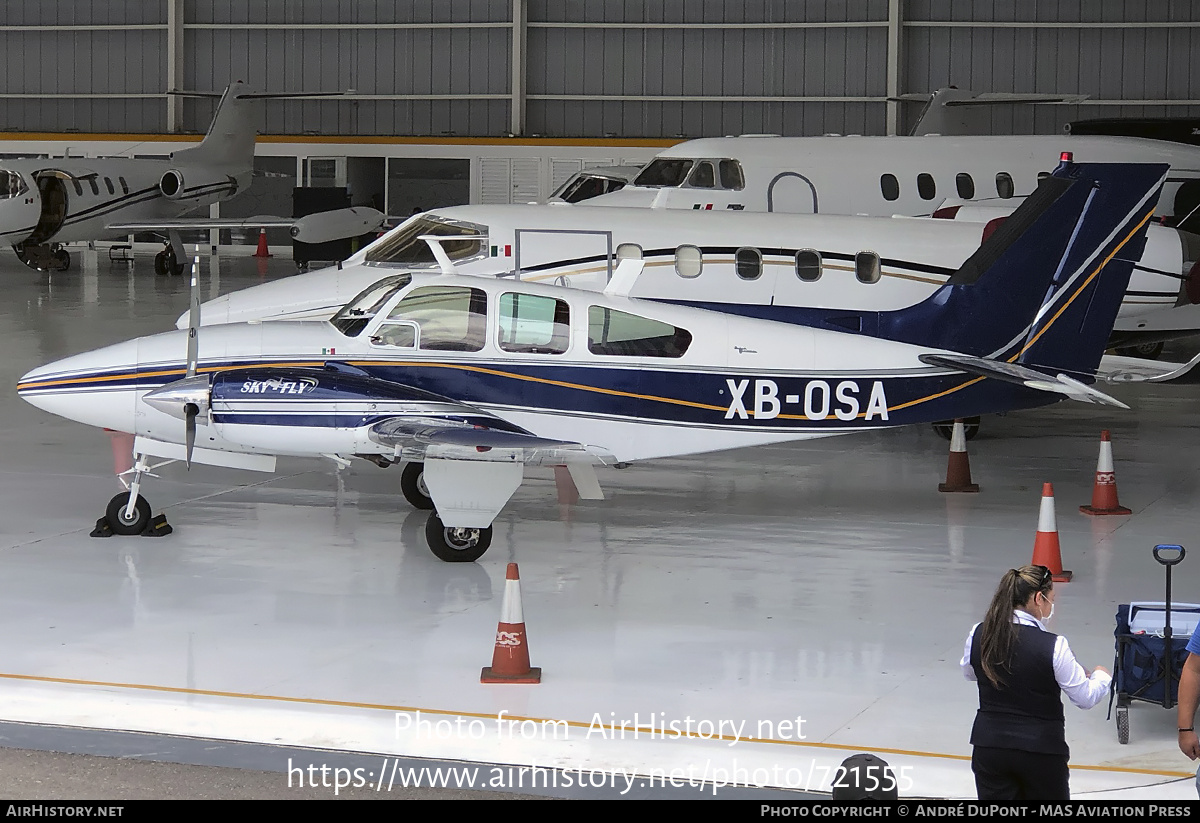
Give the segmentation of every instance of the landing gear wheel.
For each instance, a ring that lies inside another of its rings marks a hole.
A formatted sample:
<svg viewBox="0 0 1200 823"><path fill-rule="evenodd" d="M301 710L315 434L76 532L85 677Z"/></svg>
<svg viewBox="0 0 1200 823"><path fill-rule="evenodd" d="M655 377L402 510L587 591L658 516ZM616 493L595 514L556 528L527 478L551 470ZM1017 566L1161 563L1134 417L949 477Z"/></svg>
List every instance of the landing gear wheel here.
<svg viewBox="0 0 1200 823"><path fill-rule="evenodd" d="M1156 359L1161 355L1165 344L1161 342L1125 347L1120 347L1116 349L1117 354L1124 356L1148 359Z"/></svg>
<svg viewBox="0 0 1200 823"><path fill-rule="evenodd" d="M431 512L426 523L426 539L433 554L441 560L447 562L471 562L476 560L486 552L490 545L493 530L490 526L486 528L455 528L445 527L436 512Z"/></svg>
<svg viewBox="0 0 1200 823"><path fill-rule="evenodd" d="M53 256L59 271L65 271L70 268L71 260L70 254L65 250L60 248L53 251Z"/></svg>
<svg viewBox="0 0 1200 823"><path fill-rule="evenodd" d="M1121 744L1127 744L1129 740L1129 729L1128 706L1118 706L1116 709L1116 722L1118 741Z"/></svg>
<svg viewBox="0 0 1200 823"><path fill-rule="evenodd" d="M423 463L417 462L411 462L405 465L401 478L401 491L405 498L414 508L422 510L432 510L434 505L423 478Z"/></svg>
<svg viewBox="0 0 1200 823"><path fill-rule="evenodd" d="M183 264L178 262L174 251L169 245L158 253L155 257L154 267L156 275L164 276L168 275L178 276L183 274L184 268Z"/></svg>
<svg viewBox="0 0 1200 823"><path fill-rule="evenodd" d="M978 433L980 426L980 417L974 417L964 418L964 432L967 440L972 440ZM934 431L945 440L951 441L953 432L953 421L944 421L931 424Z"/></svg>
<svg viewBox="0 0 1200 823"><path fill-rule="evenodd" d="M106 517L113 533L120 535L136 535L144 533L151 519L151 506L141 495L136 496L133 518L126 518L125 510L130 496L126 491L113 497L109 503L106 512Z"/></svg>
<svg viewBox="0 0 1200 823"><path fill-rule="evenodd" d="M156 275L160 276L164 276L168 274L167 252L161 251L155 255L154 262L154 270Z"/></svg>

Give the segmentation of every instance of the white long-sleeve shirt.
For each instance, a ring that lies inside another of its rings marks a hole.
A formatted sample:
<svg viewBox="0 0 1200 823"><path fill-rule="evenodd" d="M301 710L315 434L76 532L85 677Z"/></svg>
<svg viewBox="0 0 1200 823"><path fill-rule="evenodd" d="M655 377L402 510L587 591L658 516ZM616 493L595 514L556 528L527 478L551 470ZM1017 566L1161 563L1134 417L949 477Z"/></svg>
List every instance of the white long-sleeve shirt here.
<svg viewBox="0 0 1200 823"><path fill-rule="evenodd" d="M1082 709L1088 709L1098 704L1109 692L1112 676L1102 670L1094 670L1089 677L1072 652L1065 637L1057 635L1053 655L1053 666L1056 682L1074 705ZM973 682L977 679L970 659L974 633L980 624L976 623L970 631L966 639L964 654L960 662L960 666L965 678ZM1037 627L1043 631L1048 631L1041 622L1023 610L1015 609L1013 619L1015 623Z"/></svg>

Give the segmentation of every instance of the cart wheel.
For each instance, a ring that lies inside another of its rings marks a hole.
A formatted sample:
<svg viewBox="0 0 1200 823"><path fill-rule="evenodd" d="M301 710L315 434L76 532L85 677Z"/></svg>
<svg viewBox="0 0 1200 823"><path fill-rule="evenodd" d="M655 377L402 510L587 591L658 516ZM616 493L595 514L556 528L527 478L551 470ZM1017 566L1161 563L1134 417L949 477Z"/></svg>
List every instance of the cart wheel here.
<svg viewBox="0 0 1200 823"><path fill-rule="evenodd" d="M1127 744L1129 740L1129 728L1128 707L1122 707L1118 706L1116 710L1116 721L1118 741L1121 744Z"/></svg>

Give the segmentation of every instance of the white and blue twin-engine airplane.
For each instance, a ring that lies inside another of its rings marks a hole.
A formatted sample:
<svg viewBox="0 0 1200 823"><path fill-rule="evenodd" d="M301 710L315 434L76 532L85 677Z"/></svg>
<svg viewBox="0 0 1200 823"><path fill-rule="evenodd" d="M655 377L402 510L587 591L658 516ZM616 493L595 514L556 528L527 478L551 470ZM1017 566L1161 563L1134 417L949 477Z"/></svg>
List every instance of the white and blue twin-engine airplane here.
<svg viewBox="0 0 1200 823"><path fill-rule="evenodd" d="M566 465L584 498L601 495L592 465L776 443L1044 405L1064 398L1123 405L1090 386L1165 178L1165 165L1064 165L929 298L911 307L877 313L880 338L528 282L405 272L386 277L351 301L331 321L216 325L140 338L40 367L21 378L17 390L28 402L69 419L136 435L129 491L111 499L106 517L113 532L136 533L148 527L152 510L139 491L151 456L270 471L277 455L326 456L341 464L356 455L382 466L408 460L401 486L409 501L432 509L425 532L433 552L444 560L474 561L489 547L492 522L522 482L524 464Z"/></svg>

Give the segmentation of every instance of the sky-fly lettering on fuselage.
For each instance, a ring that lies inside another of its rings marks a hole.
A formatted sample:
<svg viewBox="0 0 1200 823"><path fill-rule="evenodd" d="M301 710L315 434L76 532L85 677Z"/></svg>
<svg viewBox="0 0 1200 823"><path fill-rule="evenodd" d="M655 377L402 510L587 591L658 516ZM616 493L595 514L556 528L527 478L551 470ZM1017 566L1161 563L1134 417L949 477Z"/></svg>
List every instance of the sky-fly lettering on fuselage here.
<svg viewBox="0 0 1200 823"><path fill-rule="evenodd" d="M842 421L851 421L861 417L865 422L877 418L885 422L889 419L887 399L883 382L876 380L871 383L864 412L860 399L863 395L856 380L842 380L833 384L824 380L805 380L802 390L795 393L781 392L779 382L772 379L754 379L753 384L753 412L746 408L746 395L751 379L727 379L726 383L731 396L725 419L744 419L769 420L781 416L796 417L786 409L802 405L803 418L814 421L827 420L831 415Z"/></svg>
<svg viewBox="0 0 1200 823"><path fill-rule="evenodd" d="M318 381L314 379L294 380L283 380L278 378L265 380L245 380L241 388L241 393L273 393L294 395L312 391L317 387Z"/></svg>

